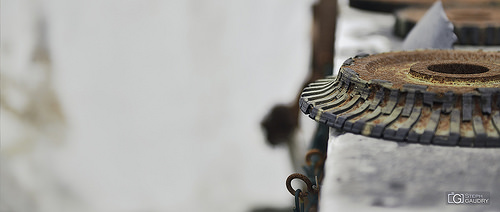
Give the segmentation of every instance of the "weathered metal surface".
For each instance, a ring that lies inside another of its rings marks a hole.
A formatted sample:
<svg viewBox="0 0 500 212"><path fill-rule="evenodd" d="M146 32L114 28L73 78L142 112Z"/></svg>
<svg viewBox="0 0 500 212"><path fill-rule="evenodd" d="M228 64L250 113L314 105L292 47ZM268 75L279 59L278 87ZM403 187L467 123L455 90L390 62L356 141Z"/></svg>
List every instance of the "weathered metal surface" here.
<svg viewBox="0 0 500 212"><path fill-rule="evenodd" d="M465 45L500 45L500 9L499 5L494 7L446 7L445 10L447 16L454 26L454 31L458 38L458 44ZM401 37L405 37L418 21L423 17L428 8L414 7L398 10L395 14L396 18L395 29L394 33Z"/></svg>
<svg viewBox="0 0 500 212"><path fill-rule="evenodd" d="M420 50L416 51L394 52L371 55L359 55L346 61L341 68L337 77L330 77L311 84L303 90L300 101L300 109L311 118L335 128L372 137L380 137L391 140L453 146L486 147L500 147L500 52L444 50Z"/></svg>
<svg viewBox="0 0 500 212"><path fill-rule="evenodd" d="M349 3L350 6L356 8L366 10L382 12L390 12L407 7L414 6L418 6L423 7L432 5L436 0L350 0ZM445 6L499 6L500 2L499 0L441 0Z"/></svg>
<svg viewBox="0 0 500 212"><path fill-rule="evenodd" d="M286 181L286 185L288 190L291 194L295 196L295 207L293 211L299 212L310 211L317 211L317 207L319 198L319 188L318 184L313 184L318 182L313 179L313 181L311 181L308 176L298 173L294 173L289 176ZM292 180L295 179L300 180L306 184L305 189L308 191L303 191L300 189L295 190L292 186Z"/></svg>

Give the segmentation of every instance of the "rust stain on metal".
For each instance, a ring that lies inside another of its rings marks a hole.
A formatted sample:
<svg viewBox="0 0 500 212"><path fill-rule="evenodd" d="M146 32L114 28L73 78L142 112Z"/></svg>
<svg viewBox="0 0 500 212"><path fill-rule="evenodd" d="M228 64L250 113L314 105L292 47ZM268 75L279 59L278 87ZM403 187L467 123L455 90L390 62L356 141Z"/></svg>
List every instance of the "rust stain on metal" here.
<svg viewBox="0 0 500 212"><path fill-rule="evenodd" d="M300 103L301 110L317 121L352 132L374 137L380 137L391 140L453 146L486 147L500 147L500 52L467 51L449 50L418 50L414 51L393 52L378 54L369 56L365 55L352 58L342 66L338 77L329 79L335 84L347 89L345 94L351 97L343 99L333 95L330 101L315 102L315 98L309 98L310 94L304 93L301 98ZM323 87L306 88L309 92L313 89L328 90L328 82ZM370 104L364 106L366 111L358 111L362 104ZM358 100L353 97L364 96Z"/></svg>
<svg viewBox="0 0 500 212"><path fill-rule="evenodd" d="M399 9L413 6L414 7L428 7L434 3L435 3L435 0L350 0L350 6L361 9L374 11L389 12ZM476 7L483 6L483 7L490 6L498 6L500 3L496 0L442 0L444 6Z"/></svg>
<svg viewBox="0 0 500 212"><path fill-rule="evenodd" d="M296 190L293 188L291 184L294 179L298 179L302 181L306 184L307 192L302 191L300 195L302 199L303 198L306 197L309 193L310 192L317 192L319 191L313 188L313 184L308 178L308 177L299 173L290 174L286 181L286 185L287 189L290 193L290 194L295 195Z"/></svg>
<svg viewBox="0 0 500 212"><path fill-rule="evenodd" d="M448 90L452 90L456 93L464 93L473 91L477 87L500 87L500 52L462 51L432 50L421 50L409 52L400 52L384 53L365 58L357 59L355 63L349 67L357 72L360 76L360 78L365 80L378 79L391 81L394 85L393 88L400 88L405 84L409 83L430 86L428 91L442 93ZM434 65L445 65L448 64L457 64L456 67L465 66L479 67L487 69L486 73L481 72L465 74L452 74L456 70L451 66L441 68L452 73L446 73L429 70L429 66Z"/></svg>
<svg viewBox="0 0 500 212"><path fill-rule="evenodd" d="M486 4L480 5L445 5L444 7L447 17L454 26L455 33L458 37L458 43L462 45L499 45L500 41L496 32L500 27L500 2L496 1L496 5L490 5ZM424 16L428 9L427 7L408 7L397 11L396 10L395 17L396 15L395 34L401 37L405 37L421 18Z"/></svg>

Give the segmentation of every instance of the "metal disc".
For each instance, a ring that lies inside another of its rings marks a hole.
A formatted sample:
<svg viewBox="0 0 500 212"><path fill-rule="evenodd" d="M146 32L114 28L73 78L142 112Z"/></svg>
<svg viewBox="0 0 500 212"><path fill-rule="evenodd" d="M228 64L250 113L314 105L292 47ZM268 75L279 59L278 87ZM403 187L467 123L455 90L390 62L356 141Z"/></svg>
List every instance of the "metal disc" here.
<svg viewBox="0 0 500 212"><path fill-rule="evenodd" d="M418 50L416 51L392 52L373 55L361 54L345 61L336 77L331 77L312 83L303 90L300 101L301 110L317 121L339 129L372 137L383 138L390 140L428 144L477 147L500 147L500 52L445 50Z"/></svg>
<svg viewBox="0 0 500 212"><path fill-rule="evenodd" d="M453 24L455 33L458 38L458 44L463 45L500 45L500 7L478 7L474 8L454 7L447 7L445 11L449 19ZM413 7L399 10L394 14L396 15L395 34L401 37L405 37L423 15L427 12L427 8L418 8Z"/></svg>
<svg viewBox="0 0 500 212"><path fill-rule="evenodd" d="M390 12L407 7L413 6L418 6L427 7L432 5L436 0L350 0L348 4L352 7L365 10L383 12ZM497 0L442 0L444 6L499 6L500 2Z"/></svg>

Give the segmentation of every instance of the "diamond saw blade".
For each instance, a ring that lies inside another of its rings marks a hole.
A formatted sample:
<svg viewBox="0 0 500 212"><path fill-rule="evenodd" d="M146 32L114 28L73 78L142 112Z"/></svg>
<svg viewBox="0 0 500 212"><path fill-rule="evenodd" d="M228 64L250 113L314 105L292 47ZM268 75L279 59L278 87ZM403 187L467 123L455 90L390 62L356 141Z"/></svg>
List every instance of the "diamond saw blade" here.
<svg viewBox="0 0 500 212"><path fill-rule="evenodd" d="M454 31L458 38L458 44L463 45L500 45L500 7L449 7L445 9L447 16L454 26ZM428 8L421 8L411 7L399 10L395 13L396 21L394 29L394 33L399 36L404 38L424 15L427 12Z"/></svg>
<svg viewBox="0 0 500 212"><path fill-rule="evenodd" d="M301 92L300 105L301 111L314 120L345 131L367 136L397 141L452 146L485 147L500 147L500 52L449 50L418 50L414 51L391 52L372 55L361 54L345 61L336 77L332 76L310 84Z"/></svg>
<svg viewBox="0 0 500 212"><path fill-rule="evenodd" d="M381 12L392 12L396 10L412 6L416 6L427 7L431 5L437 1L435 0L349 0L349 5L352 7L364 10L374 11ZM462 6L466 7L475 6L500 6L500 1L496 0L442 0L442 2L445 7L450 6Z"/></svg>

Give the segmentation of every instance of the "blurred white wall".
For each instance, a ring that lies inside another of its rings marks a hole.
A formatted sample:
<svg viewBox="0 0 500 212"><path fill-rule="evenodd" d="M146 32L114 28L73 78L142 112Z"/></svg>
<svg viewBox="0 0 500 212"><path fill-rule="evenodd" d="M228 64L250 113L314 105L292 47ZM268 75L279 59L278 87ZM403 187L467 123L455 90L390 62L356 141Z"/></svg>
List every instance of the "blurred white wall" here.
<svg viewBox="0 0 500 212"><path fill-rule="evenodd" d="M1 4L2 98L15 109L9 110L2 101L1 122L1 211L93 211L97 212L174 211L246 211L256 206L291 207L292 197L284 187L285 178L292 172L286 148L272 149L266 145L258 123L274 103L287 103L293 99L307 73L310 48L311 1L298 0L216 1L103 0L98 1L26 0L3 0ZM33 59L38 53L42 59Z"/></svg>

